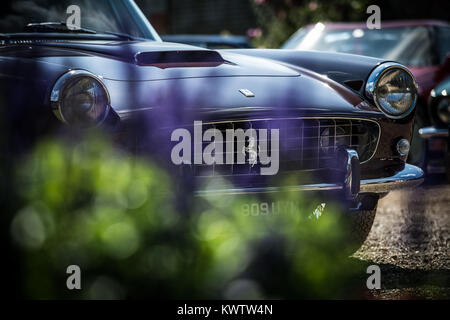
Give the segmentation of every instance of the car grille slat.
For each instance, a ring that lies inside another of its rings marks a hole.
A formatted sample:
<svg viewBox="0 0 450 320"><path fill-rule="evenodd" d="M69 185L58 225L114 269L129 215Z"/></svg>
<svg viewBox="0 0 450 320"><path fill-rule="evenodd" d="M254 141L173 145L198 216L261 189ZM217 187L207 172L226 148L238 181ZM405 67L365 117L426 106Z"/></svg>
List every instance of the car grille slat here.
<svg viewBox="0 0 450 320"><path fill-rule="evenodd" d="M268 129L268 140L267 147L270 153L271 149L270 138L270 129L279 129L280 138L278 151L280 164L279 172L302 171L319 170L333 168L339 169L336 164L336 156L338 149L342 147L354 149L358 152L361 162L366 162L375 154L380 134L380 128L376 121L357 119L323 118L297 118L293 119L276 119L233 121L209 123L203 123L203 132L209 129L217 129L221 131L226 142L226 130L249 129ZM237 176L260 175L259 153L258 156L258 163L253 165L249 161L249 155L245 154L246 164L236 164L237 156L244 150L237 150L238 142L235 138L233 154L234 163L230 164L198 165L190 165L192 173L196 176ZM224 143L223 153L217 153L215 157L222 157L225 164L227 151ZM203 149L211 142L202 142ZM245 146L249 145L246 137Z"/></svg>

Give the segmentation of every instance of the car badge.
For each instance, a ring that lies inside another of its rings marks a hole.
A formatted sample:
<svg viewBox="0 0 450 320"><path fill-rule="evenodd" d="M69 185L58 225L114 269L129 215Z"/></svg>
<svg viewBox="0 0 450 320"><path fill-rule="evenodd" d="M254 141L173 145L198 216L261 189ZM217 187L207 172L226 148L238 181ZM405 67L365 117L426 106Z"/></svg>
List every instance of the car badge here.
<svg viewBox="0 0 450 320"><path fill-rule="evenodd" d="M247 89L240 89L239 92L242 93L245 97L250 98L255 97L255 94L251 91Z"/></svg>
<svg viewBox="0 0 450 320"><path fill-rule="evenodd" d="M244 145L242 152L245 155L249 154L248 155L248 161L252 168L256 163L257 165L257 159L258 155L256 145L256 140L254 137L250 137L248 145L248 147L245 147Z"/></svg>

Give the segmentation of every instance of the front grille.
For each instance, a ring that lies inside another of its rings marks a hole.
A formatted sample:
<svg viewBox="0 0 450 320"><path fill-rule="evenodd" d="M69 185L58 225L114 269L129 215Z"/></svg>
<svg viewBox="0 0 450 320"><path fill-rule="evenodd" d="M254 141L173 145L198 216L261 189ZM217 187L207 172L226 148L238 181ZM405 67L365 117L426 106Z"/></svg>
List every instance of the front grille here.
<svg viewBox="0 0 450 320"><path fill-rule="evenodd" d="M217 129L221 131L226 143L226 130L249 129L268 129L268 142L267 147L269 154L272 147L270 143L271 129L279 129L279 149L273 151L279 151L279 172L304 171L309 171L338 168L336 159L337 151L341 146L357 150L361 162L368 161L374 154L376 150L380 133L380 127L376 122L367 120L322 118L318 119L305 119L281 119L237 121L214 123L204 123L202 130L204 132L209 129ZM261 150L254 141L252 148L249 137L245 137L245 150L238 150L238 141L235 140L233 152L234 164L216 164L210 165L200 164L189 166L191 173L195 176L216 176L259 175L261 166L259 155L255 161L247 150ZM237 164L238 153L245 154L245 164ZM226 147L223 154L216 153L215 156L225 159ZM203 150L212 142L202 142Z"/></svg>

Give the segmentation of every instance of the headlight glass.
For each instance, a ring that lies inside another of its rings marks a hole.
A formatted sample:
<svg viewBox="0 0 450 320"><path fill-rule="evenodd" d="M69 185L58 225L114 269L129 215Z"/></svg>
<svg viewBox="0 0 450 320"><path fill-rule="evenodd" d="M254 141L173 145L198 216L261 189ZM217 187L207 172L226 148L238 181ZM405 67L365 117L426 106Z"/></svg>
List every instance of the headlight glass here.
<svg viewBox="0 0 450 320"><path fill-rule="evenodd" d="M412 74L404 67L395 63L387 63L379 66L375 70L370 76L367 84L366 91L367 96L373 99L378 108L389 117L397 119L405 117L413 111L418 98L417 84Z"/></svg>
<svg viewBox="0 0 450 320"><path fill-rule="evenodd" d="M450 124L450 98L442 98L439 103L437 107L437 112L440 120L445 124Z"/></svg>
<svg viewBox="0 0 450 320"><path fill-rule="evenodd" d="M96 77L84 71L72 71L60 78L57 83L52 93L52 100L53 108L57 116L64 122L71 125L84 128L98 125L104 120L108 113L109 107L109 97L105 87Z"/></svg>
<svg viewBox="0 0 450 320"><path fill-rule="evenodd" d="M415 89L414 79L405 70L399 69L393 69L386 72L379 81L375 89L375 98L382 109L389 114L395 116L399 116L406 113L415 104L417 97L417 93Z"/></svg>

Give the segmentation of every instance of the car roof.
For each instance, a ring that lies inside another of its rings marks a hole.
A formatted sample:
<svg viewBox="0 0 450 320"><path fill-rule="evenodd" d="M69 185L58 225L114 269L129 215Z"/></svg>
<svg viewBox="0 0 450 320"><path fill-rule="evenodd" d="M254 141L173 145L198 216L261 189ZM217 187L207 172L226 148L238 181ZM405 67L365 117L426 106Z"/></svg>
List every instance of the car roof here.
<svg viewBox="0 0 450 320"><path fill-rule="evenodd" d="M392 21L382 21L382 28L404 27L417 26L434 26L449 27L450 25L448 22L439 20L396 20ZM327 22L323 24L328 28L326 29L336 30L343 29L356 29L354 28L363 29L367 29L367 25L366 22ZM315 25L313 24L307 26L307 28L311 28Z"/></svg>

